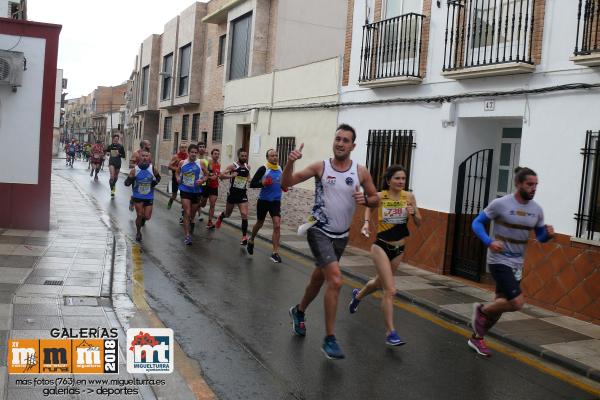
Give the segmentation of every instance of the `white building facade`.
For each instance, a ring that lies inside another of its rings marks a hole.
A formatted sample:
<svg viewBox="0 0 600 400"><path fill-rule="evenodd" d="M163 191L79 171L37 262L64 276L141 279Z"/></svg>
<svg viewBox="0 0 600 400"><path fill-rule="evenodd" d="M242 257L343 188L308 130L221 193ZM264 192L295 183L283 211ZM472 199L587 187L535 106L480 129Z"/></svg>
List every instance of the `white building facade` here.
<svg viewBox="0 0 600 400"><path fill-rule="evenodd" d="M535 198L544 208L546 223L554 225L559 236L553 245L531 246L527 254L524 286L529 297L541 305L557 308L590 319L598 302L589 289L583 289L587 298L574 305L573 292L580 289L587 279L598 280L600 215L597 132L600 128L597 110L600 96L600 68L595 67L600 59L597 13L585 11L599 7L598 1L564 2L537 0L502 0L495 2L464 0L354 0L351 34L347 36L347 56L341 103L360 103L352 107L340 107L339 121L354 125L358 134L355 161L367 164L375 178L392 162L400 162L409 168L409 188L413 190L424 215L424 226L420 229L413 227L406 257L409 262L440 273L448 273L476 280L486 280L485 251L470 233L470 221L490 201L513 190L513 168L526 165L536 171L541 181ZM573 269L579 257L591 258L592 264L570 284L560 280L560 271ZM596 151L595 172L588 155ZM367 247L355 234L351 240L355 244ZM549 264L557 266L547 272Z"/></svg>

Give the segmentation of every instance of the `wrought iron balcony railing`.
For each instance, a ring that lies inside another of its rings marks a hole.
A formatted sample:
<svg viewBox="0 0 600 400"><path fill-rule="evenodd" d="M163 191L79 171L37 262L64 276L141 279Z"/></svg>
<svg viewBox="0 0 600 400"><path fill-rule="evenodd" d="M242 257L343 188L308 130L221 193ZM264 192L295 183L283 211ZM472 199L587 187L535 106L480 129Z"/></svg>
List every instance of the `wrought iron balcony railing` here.
<svg viewBox="0 0 600 400"><path fill-rule="evenodd" d="M420 63L421 57L421 37L424 15L412 13L411 13L365 25L363 29L363 36L361 50L361 60L359 76L359 82L366 82L381 79L400 77L421 77Z"/></svg>
<svg viewBox="0 0 600 400"><path fill-rule="evenodd" d="M600 52L600 0L578 0L578 19L576 39L576 44L574 53L576 56L585 55L589 55L596 52Z"/></svg>
<svg viewBox="0 0 600 400"><path fill-rule="evenodd" d="M536 0L448 0L448 6L445 35L444 71L450 71L474 67L484 66L507 63L520 63L533 64L532 55Z"/></svg>

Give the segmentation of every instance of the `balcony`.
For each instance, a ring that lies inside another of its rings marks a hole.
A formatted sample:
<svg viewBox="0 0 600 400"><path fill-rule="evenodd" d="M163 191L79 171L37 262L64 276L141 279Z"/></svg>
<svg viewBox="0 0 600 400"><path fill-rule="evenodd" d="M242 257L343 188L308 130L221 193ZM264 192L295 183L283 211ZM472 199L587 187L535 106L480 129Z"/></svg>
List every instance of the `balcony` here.
<svg viewBox="0 0 600 400"><path fill-rule="evenodd" d="M425 15L410 13L396 17L365 25L363 29L363 36L361 48L361 61L359 75L359 85L366 87L376 87L411 84L417 84L422 81L421 68L421 56L422 28Z"/></svg>
<svg viewBox="0 0 600 400"><path fill-rule="evenodd" d="M579 65L590 66L600 66L600 0L578 0L578 18L576 40L576 45L574 53L570 60Z"/></svg>
<svg viewBox="0 0 600 400"><path fill-rule="evenodd" d="M536 0L449 0L446 21L443 76L452 79L464 79L532 72L535 68L532 55L535 19Z"/></svg>

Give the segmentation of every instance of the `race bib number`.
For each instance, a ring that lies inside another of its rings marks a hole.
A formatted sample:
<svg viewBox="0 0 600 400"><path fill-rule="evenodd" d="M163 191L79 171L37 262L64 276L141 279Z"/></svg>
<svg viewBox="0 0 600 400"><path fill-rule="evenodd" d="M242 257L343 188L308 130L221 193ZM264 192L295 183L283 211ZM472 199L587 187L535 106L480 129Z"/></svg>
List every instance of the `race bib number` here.
<svg viewBox="0 0 600 400"><path fill-rule="evenodd" d="M382 209L382 222L388 224L401 224L406 223L407 219L406 202L401 200L400 201L392 200L384 200L381 205Z"/></svg>
<svg viewBox="0 0 600 400"><path fill-rule="evenodd" d="M247 177L237 176L234 178L233 187L239 189L246 189Z"/></svg>
<svg viewBox="0 0 600 400"><path fill-rule="evenodd" d="M115 149L112 149L110 152L110 156L114 158L119 157L119 150Z"/></svg>
<svg viewBox="0 0 600 400"><path fill-rule="evenodd" d="M190 187L194 187L195 185L195 173L193 172L185 172L187 173L183 173L183 185Z"/></svg>
<svg viewBox="0 0 600 400"><path fill-rule="evenodd" d="M147 195L150 194L151 190L151 184L149 183L140 183L138 187L138 192L143 195Z"/></svg>

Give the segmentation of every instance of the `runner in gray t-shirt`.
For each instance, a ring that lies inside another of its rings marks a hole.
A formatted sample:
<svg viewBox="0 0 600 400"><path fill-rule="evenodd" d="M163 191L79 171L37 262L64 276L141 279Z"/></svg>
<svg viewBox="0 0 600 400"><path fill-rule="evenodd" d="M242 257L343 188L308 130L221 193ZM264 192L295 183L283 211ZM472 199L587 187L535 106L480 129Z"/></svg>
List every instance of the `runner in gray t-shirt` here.
<svg viewBox="0 0 600 400"><path fill-rule="evenodd" d="M485 305L475 302L472 320L473 334L467 344L482 356L489 356L490 352L483 339L488 330L498 321L504 312L511 312L518 311L524 306L524 297L520 289L524 255L530 232L534 230L538 241L545 242L552 238L554 234L554 230L552 226L544 224L544 218L542 209L533 199L537 188L538 180L536 173L531 169L518 167L515 171L515 185L517 190L513 193L494 200L488 206L472 223L473 231L488 248L487 261L491 273L496 283L496 297L493 303ZM487 233L485 227L490 221L494 222L491 239Z"/></svg>

